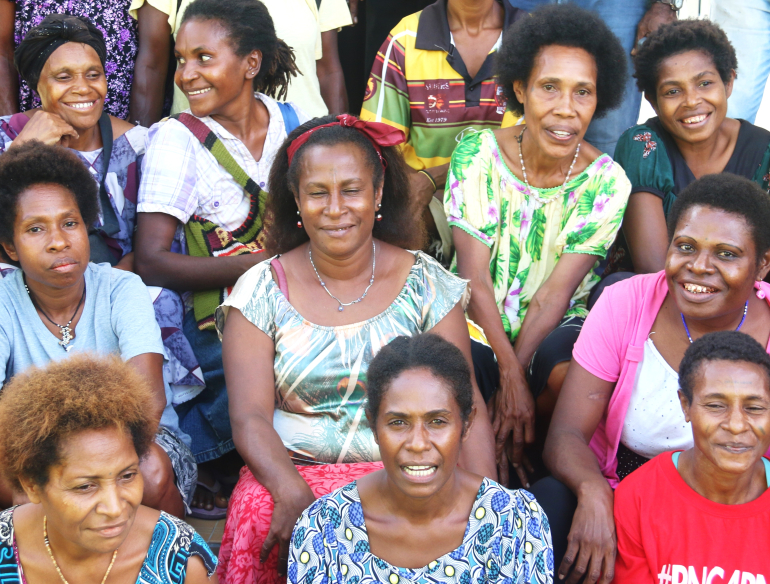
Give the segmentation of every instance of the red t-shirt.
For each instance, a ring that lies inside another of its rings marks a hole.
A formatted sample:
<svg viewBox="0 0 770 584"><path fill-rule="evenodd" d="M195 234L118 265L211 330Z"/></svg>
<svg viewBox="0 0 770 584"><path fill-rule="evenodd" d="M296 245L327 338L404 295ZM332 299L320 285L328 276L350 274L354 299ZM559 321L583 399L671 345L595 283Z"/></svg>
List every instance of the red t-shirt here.
<svg viewBox="0 0 770 584"><path fill-rule="evenodd" d="M672 461L672 452L658 456L625 478L615 492L614 511L618 542L618 552L614 582L620 584L766 584L770 581L770 488L756 500L740 505L726 505L713 502L696 493L680 476Z"/></svg>

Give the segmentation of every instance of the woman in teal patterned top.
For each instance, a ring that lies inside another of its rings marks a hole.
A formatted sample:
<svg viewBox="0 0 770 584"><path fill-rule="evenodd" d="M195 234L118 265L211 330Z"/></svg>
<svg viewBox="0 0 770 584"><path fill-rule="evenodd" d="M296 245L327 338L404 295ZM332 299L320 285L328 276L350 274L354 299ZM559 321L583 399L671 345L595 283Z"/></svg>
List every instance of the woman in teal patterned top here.
<svg viewBox="0 0 770 584"><path fill-rule="evenodd" d="M693 181L707 174L729 172L752 180L767 190L770 177L770 132L745 121L727 117L727 107L738 65L735 50L719 26L707 20L683 20L662 26L652 34L639 50L635 60L637 84L658 115L627 130L619 139L615 155L616 160L625 170L633 187L622 232L612 252L608 271L632 271L638 273L654 273L663 269L669 242L666 219L679 193Z"/></svg>
<svg viewBox="0 0 770 584"><path fill-rule="evenodd" d="M508 108L526 120L525 124L493 131L487 130L466 137L453 153L445 196L445 209L455 242L457 272L470 281L473 292L467 315L483 329L499 364L499 389L492 399L501 483L506 484L508 464L505 445L513 438L510 457L523 485L528 486L523 463L523 446L535 441L534 414L547 421L553 411L587 308L588 295L600 277L593 271L614 240L621 222L631 187L622 168L583 139L591 120L616 106L622 97L625 75L625 56L618 40L597 15L571 4L543 6L512 26L499 53L497 76L508 100ZM548 424L542 424L541 432L544 437Z"/></svg>
<svg viewBox="0 0 770 584"><path fill-rule="evenodd" d="M552 583L554 562L548 519L530 493L505 489L494 481L462 470L456 463L475 417L469 369L459 350L436 335L428 334L416 337L400 337L381 350L370 365L367 415L380 448L384 470L377 471L333 491L312 504L299 519L293 533L288 574L289 584L389 584Z"/></svg>
<svg viewBox="0 0 770 584"><path fill-rule="evenodd" d="M139 584L217 584L215 555L191 526L170 515L141 505L144 483L139 464L153 442L155 425L152 421L152 393L145 379L130 365L117 358L79 354L63 361L52 362L44 368L32 368L17 375L4 387L0 401L0 424L15 431L0 434L0 469L15 490L23 490L30 502L0 512L0 580L7 584L70 582L135 582Z"/></svg>
<svg viewBox="0 0 770 584"><path fill-rule="evenodd" d="M397 336L434 332L459 346L470 364L470 340L462 310L467 283L449 273L423 252L406 251L422 246L423 234L417 215L409 212L409 187L403 159L395 146L404 134L387 125L360 121L351 116L329 117L308 122L289 135L271 170L265 248L276 256L245 273L218 312L235 445L246 464L231 500L221 551L220 578L231 584L262 581L265 564L274 571L277 566L251 560L261 554L264 561L276 542L281 544L273 559L285 562L291 530L299 514L317 497L365 473L380 468L379 452L364 412L368 366L375 354ZM495 476L491 428L479 390L474 393L480 414L468 438L461 464L480 475ZM339 474L338 482L317 480L331 473ZM275 511L266 514L274 500Z"/></svg>

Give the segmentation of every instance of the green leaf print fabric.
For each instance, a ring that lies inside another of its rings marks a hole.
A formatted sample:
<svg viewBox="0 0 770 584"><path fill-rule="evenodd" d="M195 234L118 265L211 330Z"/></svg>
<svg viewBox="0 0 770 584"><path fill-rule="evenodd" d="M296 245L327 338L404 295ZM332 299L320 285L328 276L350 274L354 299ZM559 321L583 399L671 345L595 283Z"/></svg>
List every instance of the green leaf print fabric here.
<svg viewBox="0 0 770 584"><path fill-rule="evenodd" d="M516 339L531 299L551 274L563 253L583 253L597 256L597 260L604 258L620 227L631 187L623 169L605 154L596 159L581 173L568 183L562 196L558 196L560 188L546 189L532 188L548 203L541 203L531 196L526 185L515 176L505 164L492 130L485 130L468 136L459 144L452 158L444 199L449 225L460 228L490 248L490 269L496 302L507 334L512 342ZM589 293L600 278L591 270L577 288L565 316L587 316L586 304Z"/></svg>

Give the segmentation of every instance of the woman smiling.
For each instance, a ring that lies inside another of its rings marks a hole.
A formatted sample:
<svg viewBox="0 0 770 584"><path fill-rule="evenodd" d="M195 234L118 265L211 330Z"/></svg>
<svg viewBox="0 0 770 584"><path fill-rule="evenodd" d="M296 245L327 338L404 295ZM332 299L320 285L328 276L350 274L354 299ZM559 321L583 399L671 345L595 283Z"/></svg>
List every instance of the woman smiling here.
<svg viewBox="0 0 770 584"><path fill-rule="evenodd" d="M501 483L507 484L508 453L523 485L529 486L523 462L523 446L535 440L535 412L540 416L543 437L585 315L588 295L599 278L592 270L614 240L625 208L630 187L622 168L583 139L592 118L601 116L620 102L626 77L625 56L618 40L597 15L569 4L542 7L516 23L507 32L497 59L497 74L510 110L525 117L526 124L499 130L484 130L464 138L453 154L445 196L445 208L455 241L457 273L470 281L473 290L467 315L481 326L493 349L496 363L486 351L494 371L499 371L499 389L491 400Z"/></svg>
<svg viewBox="0 0 770 584"><path fill-rule="evenodd" d="M762 281L770 269L770 198L755 182L727 173L702 177L682 191L668 216L669 244L665 271L637 276L606 288L590 312L574 350L574 357L558 401L543 455L555 478L545 479L532 488L551 519L557 563L564 557L558 572L571 584L587 573L592 580L612 581L615 550L615 529L612 513L613 490L627 475L660 453L692 447L692 432L683 418L677 396L679 364L691 343L708 332L740 330L770 350L770 287Z"/></svg>
<svg viewBox="0 0 770 584"><path fill-rule="evenodd" d="M244 272L264 259L261 242L268 174L277 151L288 132L308 118L294 106L278 102L296 71L292 50L276 36L271 17L259 0L195 0L186 7L174 50L178 64L174 81L189 99L190 109L150 128L150 143L143 165L143 179L139 192L137 239L137 270L147 284L191 292L193 308L184 315L184 332L201 367L207 388L178 407L181 428L191 436L193 452L201 466L201 482L193 506L193 514L210 518L224 518L227 503L214 476L217 464L207 464L234 449L222 361L221 345L214 330L214 312Z"/></svg>
<svg viewBox="0 0 770 584"><path fill-rule="evenodd" d="M765 582L770 573L770 557L757 551L766 543L770 517L770 461L764 457L770 446L770 358L763 347L748 335L732 332L706 334L688 349L680 365L679 402L686 421L691 424L693 444L688 450L661 454L622 482L616 491L614 512L618 536L617 582L654 582L661 573L669 575L673 582L715 582L717 577L726 582Z"/></svg>
<svg viewBox="0 0 770 584"><path fill-rule="evenodd" d="M553 556L547 517L529 492L507 490L494 481L466 471L457 465L476 413L468 365L458 349L438 336L428 334L410 338L401 336L382 348L370 365L367 415L385 467L333 491L312 504L301 516L293 533L289 566L289 581L307 584L368 581L373 583L428 582L453 584L457 582L527 582L550 583L553 579Z"/></svg>
<svg viewBox="0 0 770 584"><path fill-rule="evenodd" d="M364 413L368 365L380 349L396 337L432 331L457 346L470 366L470 342L462 304L468 283L446 272L437 262L420 251L424 233L418 217L409 212L408 174L398 146L404 133L390 126L345 115L312 120L295 130L280 149L271 173L266 248L276 256L246 272L218 312L235 444L246 463L233 496L221 548L220 578L230 584L278 581L278 570L284 571L292 529L299 515L317 497L381 467L378 447ZM460 458L463 467L483 476L495 476L492 435L481 394L475 387L472 394L478 413Z"/></svg>
<svg viewBox="0 0 770 584"><path fill-rule="evenodd" d="M658 115L626 131L618 142L614 158L625 170L633 187L623 225L623 232L612 255L609 271L621 270L648 273L663 270L668 246L666 219L677 197L688 184L706 174L728 172L751 179L767 191L770 166L770 133L746 121L727 118L727 107L738 65L735 52L724 32L716 25L706 20L683 20L659 27L638 50L635 60L637 84Z"/></svg>

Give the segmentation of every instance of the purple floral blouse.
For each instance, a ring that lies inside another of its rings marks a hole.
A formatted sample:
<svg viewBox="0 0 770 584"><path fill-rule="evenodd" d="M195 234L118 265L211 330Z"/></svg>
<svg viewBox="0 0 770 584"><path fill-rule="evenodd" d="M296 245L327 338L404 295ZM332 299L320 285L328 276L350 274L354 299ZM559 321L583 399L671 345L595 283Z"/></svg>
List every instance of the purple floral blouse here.
<svg viewBox="0 0 770 584"><path fill-rule="evenodd" d="M129 101L138 47L137 22L127 13L132 0L16 0L15 46L19 45L29 29L39 24L49 14L68 14L89 18L104 34L107 50L105 69L108 85L108 92L105 102L105 111L112 115L126 120L129 113ZM26 111L40 106L39 96L21 79L19 86L19 111Z"/></svg>

